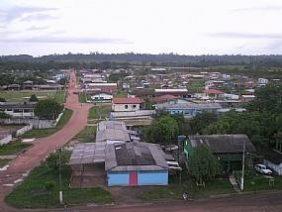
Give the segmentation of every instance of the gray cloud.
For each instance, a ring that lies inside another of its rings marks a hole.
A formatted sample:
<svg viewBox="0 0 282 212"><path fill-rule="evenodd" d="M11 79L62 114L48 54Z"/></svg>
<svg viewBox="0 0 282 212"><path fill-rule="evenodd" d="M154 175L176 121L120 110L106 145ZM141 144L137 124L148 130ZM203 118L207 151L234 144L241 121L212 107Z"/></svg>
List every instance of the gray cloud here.
<svg viewBox="0 0 282 212"><path fill-rule="evenodd" d="M124 39L106 38L86 37L73 37L53 36L36 36L38 37L24 38L0 38L0 42L13 43L73 43L86 44L97 43L97 44L101 43L106 44L104 43L117 44L131 44L133 43L129 41Z"/></svg>
<svg viewBox="0 0 282 212"><path fill-rule="evenodd" d="M12 22L13 21L17 19L21 19L23 16L40 12L45 12L50 11L57 10L56 8L52 8L34 7L27 7L15 6L5 10L1 9L0 10L0 20L6 23Z"/></svg>
<svg viewBox="0 0 282 212"><path fill-rule="evenodd" d="M209 36L223 38L227 38L250 39L282 39L282 34L275 33L271 34L266 34L250 33L246 33L228 32L221 32L219 33L211 33L207 35Z"/></svg>
<svg viewBox="0 0 282 212"><path fill-rule="evenodd" d="M282 6L266 6L262 7L256 7L242 8L238 8L231 10L234 12L253 12L268 11L282 11Z"/></svg>

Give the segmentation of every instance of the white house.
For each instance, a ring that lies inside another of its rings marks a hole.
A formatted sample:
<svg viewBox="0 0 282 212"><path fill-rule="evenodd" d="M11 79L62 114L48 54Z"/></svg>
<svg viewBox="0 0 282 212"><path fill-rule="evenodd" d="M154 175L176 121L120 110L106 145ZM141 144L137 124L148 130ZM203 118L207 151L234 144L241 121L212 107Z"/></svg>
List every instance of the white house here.
<svg viewBox="0 0 282 212"><path fill-rule="evenodd" d="M113 95L109 93L104 92L100 92L102 93L98 93L93 95L92 94L90 98L95 102L111 102L113 98Z"/></svg>
<svg viewBox="0 0 282 212"><path fill-rule="evenodd" d="M12 116L13 117L34 117L34 107L35 109L36 102L1 102L0 105L0 110L1 110L5 113Z"/></svg>
<svg viewBox="0 0 282 212"><path fill-rule="evenodd" d="M144 101L137 97L123 97L121 98L113 98L112 105L112 110L115 112L131 112L140 110L141 106L140 106Z"/></svg>

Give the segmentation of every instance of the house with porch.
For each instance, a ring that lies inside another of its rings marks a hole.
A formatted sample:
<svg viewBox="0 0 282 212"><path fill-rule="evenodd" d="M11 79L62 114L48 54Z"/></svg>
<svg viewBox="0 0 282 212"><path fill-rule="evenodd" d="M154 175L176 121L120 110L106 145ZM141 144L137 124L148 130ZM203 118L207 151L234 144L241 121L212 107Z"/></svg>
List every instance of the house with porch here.
<svg viewBox="0 0 282 212"><path fill-rule="evenodd" d="M220 162L224 171L229 172L233 170L241 169L242 160L242 156L245 148L245 155L247 159L247 164L252 165L252 156L256 151L254 146L249 139L247 135L243 134L224 134L222 135L216 134L212 135L197 135L189 136L184 142L184 153L188 161L190 157L193 153L193 149L201 146L205 146L210 149L210 150Z"/></svg>
<svg viewBox="0 0 282 212"><path fill-rule="evenodd" d="M1 110L5 113L13 117L22 118L30 118L35 116L34 114L34 110L37 103L38 102L0 102L0 110Z"/></svg>

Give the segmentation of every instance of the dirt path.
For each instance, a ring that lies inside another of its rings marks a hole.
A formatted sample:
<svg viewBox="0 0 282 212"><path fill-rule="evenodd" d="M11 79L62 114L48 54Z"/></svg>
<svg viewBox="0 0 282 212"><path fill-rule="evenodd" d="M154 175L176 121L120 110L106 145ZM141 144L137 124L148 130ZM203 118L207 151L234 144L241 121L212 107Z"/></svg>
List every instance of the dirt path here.
<svg viewBox="0 0 282 212"><path fill-rule="evenodd" d="M68 123L59 131L52 135L48 137L38 139L34 141L34 145L26 151L17 157L10 165L7 171L0 173L0 211L15 211L15 209L11 208L6 205L4 201L4 197L13 189L15 182L20 181L19 179L22 179L25 174L40 164L40 162L46 158L49 154L53 152L57 149L61 147L74 137L79 132L84 129L87 124L88 112L91 106L88 104L80 104L79 102L78 95L73 92L77 92L75 72L73 70L70 75L70 82L68 92L67 101L66 99L65 107L73 110L73 114Z"/></svg>

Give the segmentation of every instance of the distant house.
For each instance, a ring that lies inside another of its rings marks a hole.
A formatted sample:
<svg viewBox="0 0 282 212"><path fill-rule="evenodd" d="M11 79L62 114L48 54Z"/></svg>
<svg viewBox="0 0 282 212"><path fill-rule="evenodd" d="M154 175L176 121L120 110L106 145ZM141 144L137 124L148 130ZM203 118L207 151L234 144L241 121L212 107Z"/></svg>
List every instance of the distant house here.
<svg viewBox="0 0 282 212"><path fill-rule="evenodd" d="M18 84L11 84L7 86L7 89L10 90L20 90L21 86Z"/></svg>
<svg viewBox="0 0 282 212"><path fill-rule="evenodd" d="M107 173L108 186L131 186L154 185L168 185L168 171L169 167L166 161L164 153L159 145L147 143L137 142L132 143L118 144L107 145L105 153L105 169Z"/></svg>
<svg viewBox="0 0 282 212"><path fill-rule="evenodd" d="M159 96L152 98L152 102L156 104L164 103L169 101L179 99L177 98L180 98L173 95L167 94L165 95Z"/></svg>
<svg viewBox="0 0 282 212"><path fill-rule="evenodd" d="M217 110L223 108L217 103L199 103L188 102L184 103L177 103L175 104L171 103L167 103L155 105L156 109L156 110L160 111L163 110L171 114L172 115L177 114L181 114L185 116L183 117L190 118L191 118L195 116L200 113L205 112L217 112Z"/></svg>
<svg viewBox="0 0 282 212"><path fill-rule="evenodd" d="M34 109L37 103L35 102L0 102L0 110L4 111L4 113L5 113L12 116L13 117L34 117Z"/></svg>
<svg viewBox="0 0 282 212"><path fill-rule="evenodd" d="M99 89L103 90L107 90L113 93L115 93L117 90L117 83L108 83L102 82L104 83L87 83L83 85L84 89L87 90Z"/></svg>
<svg viewBox="0 0 282 212"><path fill-rule="evenodd" d="M115 97L117 98L113 98L112 105L112 110L115 112L131 112L140 110L141 106L141 105L144 101L141 99L137 97Z"/></svg>
<svg viewBox="0 0 282 212"><path fill-rule="evenodd" d="M264 86L268 84L269 82L269 80L265 78L258 78L258 86L261 87L259 86Z"/></svg>
<svg viewBox="0 0 282 212"><path fill-rule="evenodd" d="M24 82L23 83L22 88L26 90L32 90L33 88L33 81L28 80Z"/></svg>
<svg viewBox="0 0 282 212"><path fill-rule="evenodd" d="M223 97L224 92L216 89L205 89L204 92L209 98L218 99L219 97Z"/></svg>
<svg viewBox="0 0 282 212"><path fill-rule="evenodd" d="M135 141L139 141L140 139L138 136L137 132L129 130L127 130L127 128L124 122L122 121L102 121L98 123L96 135L96 143L103 142L108 144L113 143L122 143Z"/></svg>
<svg viewBox="0 0 282 212"><path fill-rule="evenodd" d="M97 102L111 102L113 98L113 94L112 94L109 92L95 92L97 93L90 96L90 97L92 101Z"/></svg>
<svg viewBox="0 0 282 212"><path fill-rule="evenodd" d="M40 85L36 85L32 86L35 88L33 89L44 90L61 90L65 87L62 85L58 84L54 84L50 83L52 84Z"/></svg>
<svg viewBox="0 0 282 212"><path fill-rule="evenodd" d="M176 89L155 89L155 96L171 95L178 97L184 97L182 98L188 97L188 90L184 88L180 89L174 88Z"/></svg>
<svg viewBox="0 0 282 212"><path fill-rule="evenodd" d="M241 168L241 164L242 156L244 149L245 144L245 150L246 156L256 152L256 150L254 146L249 139L247 135L241 134L225 134L223 135L199 135L189 136L187 140L184 143L184 152L186 156L187 160L189 160L189 158L193 153L193 149L197 147L204 146L208 147L211 151L220 161L225 171L229 171L235 169ZM251 162L251 157L249 157L249 165Z"/></svg>

